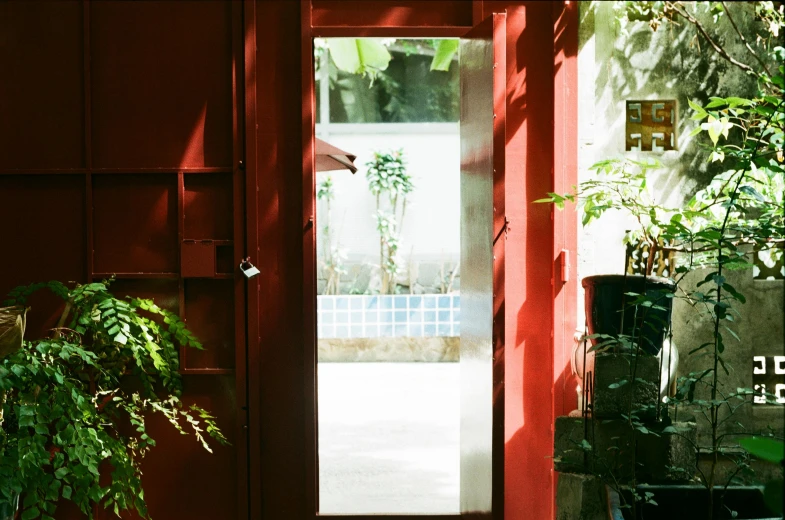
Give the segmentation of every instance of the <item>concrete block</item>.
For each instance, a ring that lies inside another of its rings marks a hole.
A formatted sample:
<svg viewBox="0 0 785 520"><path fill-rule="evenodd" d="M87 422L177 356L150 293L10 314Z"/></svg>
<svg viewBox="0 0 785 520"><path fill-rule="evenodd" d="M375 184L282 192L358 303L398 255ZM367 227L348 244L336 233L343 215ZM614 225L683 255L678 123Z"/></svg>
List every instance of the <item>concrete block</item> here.
<svg viewBox="0 0 785 520"><path fill-rule="evenodd" d="M591 473L602 477L613 478L619 481L628 481L633 475L633 434L627 423L620 420L590 420L584 436L584 419L564 416L556 419L554 438L554 469L561 472L582 473Z"/></svg>
<svg viewBox="0 0 785 520"><path fill-rule="evenodd" d="M607 519L606 493L604 483L598 478L593 476L564 473L559 475L558 480L556 502L556 520L600 520Z"/></svg>
<svg viewBox="0 0 785 520"><path fill-rule="evenodd" d="M588 471L588 459L583 455L587 452L581 448L581 443L584 438L584 420L581 418L575 418L567 416L560 416L556 418L554 433L554 469L559 472L582 473Z"/></svg>
<svg viewBox="0 0 785 520"><path fill-rule="evenodd" d="M637 415L642 419L653 419L658 395L659 362L657 358L645 355L633 356L626 354L601 354L596 356L594 363L594 392L592 408L595 417L602 419L611 419L618 418L623 414L628 414L630 410L637 411ZM631 382L635 372L635 383Z"/></svg>
<svg viewBox="0 0 785 520"><path fill-rule="evenodd" d="M697 429L695 422L677 422L672 425L677 433L660 433L661 428L653 430L659 435L646 434L636 431L636 459L639 481L653 483L662 483L685 482L689 480L695 475L697 456L695 446Z"/></svg>

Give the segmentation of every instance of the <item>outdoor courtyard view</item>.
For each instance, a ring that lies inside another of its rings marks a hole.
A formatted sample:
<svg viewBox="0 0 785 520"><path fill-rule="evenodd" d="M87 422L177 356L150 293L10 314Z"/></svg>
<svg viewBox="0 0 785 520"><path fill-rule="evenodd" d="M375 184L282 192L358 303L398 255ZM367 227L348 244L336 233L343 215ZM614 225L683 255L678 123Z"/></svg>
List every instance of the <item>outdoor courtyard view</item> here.
<svg viewBox="0 0 785 520"><path fill-rule="evenodd" d="M317 173L317 217L318 293L317 297L320 513L447 513L459 511L459 435L460 399L458 352L460 329L460 209L457 40L386 40L316 39L317 137L353 154L358 171L325 171ZM368 55L378 60L366 63L352 58Z"/></svg>

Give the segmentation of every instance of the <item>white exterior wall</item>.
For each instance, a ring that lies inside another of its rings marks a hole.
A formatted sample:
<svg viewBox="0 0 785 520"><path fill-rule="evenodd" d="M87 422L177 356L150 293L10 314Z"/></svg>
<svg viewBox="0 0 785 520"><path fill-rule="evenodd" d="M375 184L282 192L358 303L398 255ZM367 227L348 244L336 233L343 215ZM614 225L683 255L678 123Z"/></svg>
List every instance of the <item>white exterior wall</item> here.
<svg viewBox="0 0 785 520"><path fill-rule="evenodd" d="M317 182L321 182L327 174L332 176L336 192L332 207L333 226L339 233L341 247L346 250L349 262L379 263L379 235L376 230L375 199L370 193L365 176L365 163L371 159L374 151L385 151L403 148L415 188L409 197L402 229L401 257L405 261L458 262L460 249L460 142L457 124L405 124L329 125L329 135L317 124L317 136L338 147L357 156L358 172L353 175L347 171L321 172L317 174ZM324 202L319 202L318 217L323 218L325 209ZM318 222L320 230L324 222Z"/></svg>

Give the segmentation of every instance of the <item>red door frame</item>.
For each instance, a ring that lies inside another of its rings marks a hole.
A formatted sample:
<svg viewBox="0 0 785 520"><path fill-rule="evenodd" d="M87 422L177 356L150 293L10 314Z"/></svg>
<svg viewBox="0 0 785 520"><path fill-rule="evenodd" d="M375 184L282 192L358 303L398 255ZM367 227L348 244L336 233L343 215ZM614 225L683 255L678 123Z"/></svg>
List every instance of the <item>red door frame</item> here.
<svg viewBox="0 0 785 520"><path fill-rule="evenodd" d="M574 275L562 280L562 259L575 259L577 224L572 214L531 203L545 192L569 188L577 178L577 140L574 116L577 112L577 2L422 0L375 1L341 0L261 1L245 0L246 166L247 251L257 256L263 272L248 289L249 481L249 518L314 519L317 504L316 427L315 251L312 231L314 214L313 143L314 128L312 38L346 36L459 37L492 12L507 12L507 58L506 213L510 219L504 272L505 318L505 426L503 471L505 519L554 518L555 477L550 460L554 417L570 410L568 355L574 330L577 284Z"/></svg>

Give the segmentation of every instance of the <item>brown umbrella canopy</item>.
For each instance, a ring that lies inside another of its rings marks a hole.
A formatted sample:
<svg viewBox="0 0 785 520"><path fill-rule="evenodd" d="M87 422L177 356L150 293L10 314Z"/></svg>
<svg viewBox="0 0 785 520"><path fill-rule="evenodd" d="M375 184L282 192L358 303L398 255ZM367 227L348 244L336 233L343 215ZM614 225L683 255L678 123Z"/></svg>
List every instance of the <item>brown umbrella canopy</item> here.
<svg viewBox="0 0 785 520"><path fill-rule="evenodd" d="M356 156L340 149L324 141L316 138L316 171L328 171L348 169L354 174L357 170L354 162Z"/></svg>

